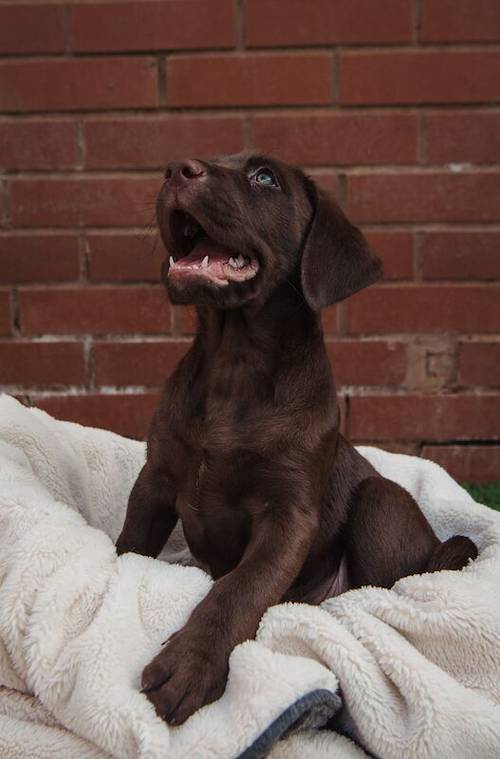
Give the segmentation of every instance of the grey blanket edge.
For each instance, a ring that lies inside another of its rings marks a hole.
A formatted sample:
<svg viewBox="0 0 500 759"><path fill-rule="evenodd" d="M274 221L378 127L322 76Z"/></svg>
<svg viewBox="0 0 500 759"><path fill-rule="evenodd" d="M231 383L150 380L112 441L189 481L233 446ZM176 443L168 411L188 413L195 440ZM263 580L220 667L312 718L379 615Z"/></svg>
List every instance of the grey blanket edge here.
<svg viewBox="0 0 500 759"><path fill-rule="evenodd" d="M248 748L238 755L237 759L262 759L267 756L276 742L287 735L298 730L323 727L338 711L342 705L339 695L327 689L317 689L302 696L284 710Z"/></svg>

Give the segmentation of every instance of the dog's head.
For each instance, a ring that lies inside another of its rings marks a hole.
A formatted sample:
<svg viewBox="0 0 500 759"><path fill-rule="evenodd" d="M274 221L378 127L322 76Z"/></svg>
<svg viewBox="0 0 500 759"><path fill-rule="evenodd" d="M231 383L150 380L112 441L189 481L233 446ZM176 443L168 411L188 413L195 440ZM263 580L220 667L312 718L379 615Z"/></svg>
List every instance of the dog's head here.
<svg viewBox="0 0 500 759"><path fill-rule="evenodd" d="M244 153L206 161L188 160L171 164L165 174L165 181L158 197L157 210L160 232L167 251L162 273L171 302L178 304L214 305L220 308L238 307L253 301L263 303L280 284L286 280L300 287L309 306L315 311L345 298L377 280L382 272L380 261L371 254L361 232L349 222L339 207L316 188L315 184L298 169L268 156Z"/></svg>

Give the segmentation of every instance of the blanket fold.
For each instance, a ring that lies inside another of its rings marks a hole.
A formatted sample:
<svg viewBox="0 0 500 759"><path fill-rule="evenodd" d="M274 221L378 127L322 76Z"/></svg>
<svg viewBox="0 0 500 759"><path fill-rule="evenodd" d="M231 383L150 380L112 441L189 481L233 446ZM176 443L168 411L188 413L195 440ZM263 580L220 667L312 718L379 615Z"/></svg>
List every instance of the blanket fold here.
<svg viewBox="0 0 500 759"><path fill-rule="evenodd" d="M412 492L441 539L458 533L470 536L479 548L479 558L459 572L446 571L401 579L392 589L364 588L326 601L319 607L287 603L273 607L264 614L255 640L243 643L231 653L229 682L222 699L201 709L181 727L171 728L158 718L139 688L141 670L158 651L163 640L185 623L192 609L208 591L213 581L194 563L178 527L158 560L129 554L117 558L113 545L123 523L128 495L145 457L145 445L111 433L55 420L42 411L26 408L6 395L0 398L0 757L58 759L63 757L149 759L177 757L274 757L364 757L366 751L390 759L463 756L496 757L500 754L500 515L476 503L438 466L426 461L370 448L359 448L377 470ZM319 729L329 724L352 736L354 742L332 729Z"/></svg>

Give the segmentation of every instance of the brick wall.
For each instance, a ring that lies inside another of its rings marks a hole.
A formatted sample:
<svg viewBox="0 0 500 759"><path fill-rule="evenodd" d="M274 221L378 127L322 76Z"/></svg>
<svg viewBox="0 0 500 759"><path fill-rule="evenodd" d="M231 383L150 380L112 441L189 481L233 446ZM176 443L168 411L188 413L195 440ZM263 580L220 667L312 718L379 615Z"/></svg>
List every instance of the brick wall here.
<svg viewBox="0 0 500 759"><path fill-rule="evenodd" d="M157 282L161 251L154 243L154 200L166 161L176 157L202 156L256 146L302 164L325 187L333 191L385 261L386 280L325 314L325 329L344 403L344 426L353 439L424 454L448 466L457 478L500 480L500 3L491 0L129 0L114 2L0 3L0 168L0 381L4 389L61 417L110 428L131 436L144 435L161 381L189 345L194 323L190 311L169 308Z"/></svg>

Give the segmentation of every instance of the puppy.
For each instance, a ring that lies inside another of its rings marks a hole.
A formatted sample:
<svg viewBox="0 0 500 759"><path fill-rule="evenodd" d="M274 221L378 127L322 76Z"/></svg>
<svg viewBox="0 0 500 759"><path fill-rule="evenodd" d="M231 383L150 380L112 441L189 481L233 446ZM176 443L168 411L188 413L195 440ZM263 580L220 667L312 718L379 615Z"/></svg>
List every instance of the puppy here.
<svg viewBox="0 0 500 759"><path fill-rule="evenodd" d="M133 488L117 550L157 556L180 518L190 551L216 580L211 591L143 672L142 687L160 715L173 725L181 724L200 707L220 697L226 684L229 654L238 643L253 637L267 607L289 600L318 604L326 598L363 585L389 586L409 574L463 566L478 553L470 539L457 536L441 544L413 498L400 486L382 477L339 433L339 407L323 338L319 311L375 282L381 275L381 263L370 253L364 237L300 170L263 155L240 154L207 161L189 160L169 165L157 203L158 226L168 254L161 271L172 304L196 304L198 328L193 344L166 384L148 436L147 460Z"/></svg>

